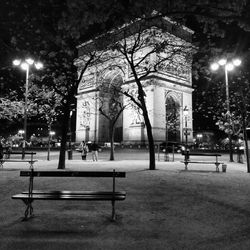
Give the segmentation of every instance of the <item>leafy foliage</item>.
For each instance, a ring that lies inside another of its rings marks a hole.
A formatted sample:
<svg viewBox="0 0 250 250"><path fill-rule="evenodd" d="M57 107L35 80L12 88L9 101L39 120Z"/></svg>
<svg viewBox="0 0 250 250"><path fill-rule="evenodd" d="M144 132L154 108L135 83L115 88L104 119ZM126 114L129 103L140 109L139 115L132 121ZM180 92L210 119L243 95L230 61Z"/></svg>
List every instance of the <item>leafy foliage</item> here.
<svg viewBox="0 0 250 250"><path fill-rule="evenodd" d="M216 123L216 124L219 128L219 129L223 131L227 134L233 135L234 136L238 136L239 134L242 130L242 125L241 118L240 116L236 116L235 113L223 113L222 112L221 117Z"/></svg>
<svg viewBox="0 0 250 250"><path fill-rule="evenodd" d="M62 112L61 107L61 96L57 94L53 88L49 88L45 85L39 86L35 84L33 84L29 91L29 99L33 104L33 111L36 115L36 116L41 118L39 119L45 120L47 124L51 124L55 121L57 120L58 116L60 116Z"/></svg>
<svg viewBox="0 0 250 250"><path fill-rule="evenodd" d="M153 10L157 10L160 15L166 15L182 24L188 22L207 35L195 37L196 41L203 39L203 45L207 52L211 51L210 46L214 45L210 36L212 35L220 37L224 35L223 28L225 23L239 22L242 28L248 29L249 19L249 3L245 1L234 0L212 1L196 1L170 0L166 1L158 0L154 1L144 0L131 1L103 0L39 0L35 1L25 0L18 0L12 1L8 0L1 2L0 15L0 31L3 35L0 39L0 60L1 76L0 81L1 93L8 94L9 90L14 88L21 89L17 81L11 81L10 79L18 79L18 74L12 71L8 68L13 58L17 56L22 57L30 55L40 60L46 65L43 74L42 84L49 86L53 86L55 93L61 96L61 106L65 115L63 125L67 124L66 120L68 120L71 104L75 102L75 96L79 82L83 73L93 61L93 53L86 62L82 72L77 72L74 61L77 56L77 46L90 39L113 28L142 16L151 19L149 15ZM155 70L154 67L148 67L143 73ZM67 128L62 128L64 137L66 137L67 132ZM206 55L206 59L196 64L200 67L200 63L206 62L209 55ZM159 52L165 45L162 43L157 49ZM140 89L138 93L142 97L144 92ZM63 156L59 164L63 165ZM62 145L66 143L66 139L64 138ZM62 152L66 148L62 146ZM243 6L245 11L241 12ZM140 105L140 100L136 103ZM21 98L20 91L18 95Z"/></svg>
<svg viewBox="0 0 250 250"><path fill-rule="evenodd" d="M243 64L245 64L241 68L235 69L235 72L229 74L229 86L230 94L229 98L230 108L230 113L227 112L226 103L226 88L225 83L220 81L217 76L214 76L215 81L211 82L208 87L204 89L201 93L197 94L195 103L194 108L194 112L202 114L203 118L208 118L216 124L219 128L221 130L228 134L235 136L239 135L242 131L243 120L245 118L246 126L250 126L250 93L249 72L245 70L248 66L248 61L244 59ZM219 77L225 77L219 74Z"/></svg>
<svg viewBox="0 0 250 250"><path fill-rule="evenodd" d="M19 119L23 114L23 102L13 100L5 98L0 98L0 120L10 120L10 121L14 119Z"/></svg>

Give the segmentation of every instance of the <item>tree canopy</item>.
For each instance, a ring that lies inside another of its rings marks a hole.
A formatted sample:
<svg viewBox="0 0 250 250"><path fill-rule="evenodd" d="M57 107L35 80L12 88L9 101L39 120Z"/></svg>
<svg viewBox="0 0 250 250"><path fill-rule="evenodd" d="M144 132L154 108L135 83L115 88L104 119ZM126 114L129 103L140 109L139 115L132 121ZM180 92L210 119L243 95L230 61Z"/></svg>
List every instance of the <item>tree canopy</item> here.
<svg viewBox="0 0 250 250"><path fill-rule="evenodd" d="M75 102L75 96L79 82L83 72L76 72L75 59L77 55L77 46L113 28L129 22L139 17L151 18L152 11L156 10L158 14L170 17L179 24L185 24L196 32L193 38L198 50L194 63L197 78L200 82L194 82L198 89L203 82L199 79L205 79L204 83L209 82L208 63L211 58L227 52L232 52L236 44L238 49L244 51L243 34L249 30L249 24L250 2L242 0L233 0L213 1L203 0L199 1L171 0L164 1L160 0L153 1L145 0L130 1L118 0L39 0L35 1L25 0L5 1L1 2L0 15L0 31L2 35L0 39L0 68L1 72L0 83L1 97L9 99L10 91L17 88L16 98L21 100L21 91L20 85L24 83L20 80L23 76L11 67L12 59L17 57L24 58L29 55L44 62L44 69L41 75L41 85L52 86L56 94L60 95L61 103L65 121L69 119L70 108ZM238 41L235 35L227 48L223 46L227 42L232 27L241 32ZM84 70L96 59L94 54L90 54L89 60L85 62ZM65 145L61 152L62 157L59 165L63 168ZM62 130L65 138L67 134L66 126ZM62 141L66 144L66 138Z"/></svg>

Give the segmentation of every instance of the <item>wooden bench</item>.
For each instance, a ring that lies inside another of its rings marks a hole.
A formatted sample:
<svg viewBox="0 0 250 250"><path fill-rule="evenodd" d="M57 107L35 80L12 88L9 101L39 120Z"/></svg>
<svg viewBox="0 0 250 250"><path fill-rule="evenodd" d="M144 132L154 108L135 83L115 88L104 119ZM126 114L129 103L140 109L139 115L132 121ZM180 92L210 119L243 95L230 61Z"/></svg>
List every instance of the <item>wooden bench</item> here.
<svg viewBox="0 0 250 250"><path fill-rule="evenodd" d="M111 201L112 207L112 220L115 220L115 201L121 200L125 200L126 196L126 191L115 191L115 182L116 178L125 178L126 174L125 172L116 172L114 169L113 172L99 171L59 171L35 171L32 169L29 171L21 171L19 176L29 177L29 187L28 191L23 192L20 194L13 195L11 199L20 199L26 204L26 209L24 215L24 220L26 220L33 216L33 211L32 202L35 200L67 200L65 201L74 200L84 200L88 201L92 200L99 201ZM33 181L34 177L61 177L59 178L68 177L112 177L112 191L55 191L33 190Z"/></svg>
<svg viewBox="0 0 250 250"><path fill-rule="evenodd" d="M23 163L28 163L30 164L29 167L31 170L33 167L34 163L38 161L39 160L27 160L11 159L0 159L0 167L3 168L3 164L6 162L10 162Z"/></svg>
<svg viewBox="0 0 250 250"><path fill-rule="evenodd" d="M30 155L30 159L24 160L26 159L10 159L10 157L6 157L6 156L13 155L23 155L23 152L19 151L15 151L9 152L4 151L4 153L5 157L1 159L0 160L0 167L4 168L3 167L3 164L6 162L15 162L20 163L25 162L30 164L30 169L33 168L33 164L38 161L36 160L34 160L33 157L36 153L37 152L25 152L25 155Z"/></svg>
<svg viewBox="0 0 250 250"><path fill-rule="evenodd" d="M36 152L28 151L23 152L21 151L15 151L7 152L9 151L4 151L4 155L5 157L3 158L8 159L10 159L10 156L13 155L19 155L23 156L23 154L25 159L25 155L29 155L31 156L31 160L33 160L33 156L37 153Z"/></svg>
<svg viewBox="0 0 250 250"><path fill-rule="evenodd" d="M184 161L180 161L185 164L185 170L188 170L188 165L189 163L206 164L215 164L216 168L216 172L219 172L219 165L222 164L223 164L223 162L219 162L217 158L221 156L221 154L215 153L193 153L187 152L187 156L186 153L186 151L184 155L185 156ZM211 157L215 157L215 160L202 161L194 160L190 160L190 156L194 156Z"/></svg>

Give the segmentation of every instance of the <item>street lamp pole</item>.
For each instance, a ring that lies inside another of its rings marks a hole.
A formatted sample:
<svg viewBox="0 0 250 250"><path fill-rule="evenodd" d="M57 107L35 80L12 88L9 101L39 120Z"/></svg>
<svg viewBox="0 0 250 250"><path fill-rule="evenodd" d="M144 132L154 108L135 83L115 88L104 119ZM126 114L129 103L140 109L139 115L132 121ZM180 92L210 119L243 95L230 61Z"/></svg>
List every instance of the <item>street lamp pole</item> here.
<svg viewBox="0 0 250 250"><path fill-rule="evenodd" d="M13 61L13 65L15 66L19 66L24 70L26 71L26 75L25 90L25 96L24 115L24 132L22 150L22 159L26 158L25 157L25 151L27 140L27 118L28 100L29 81L29 77L30 65L31 67L34 63L35 68L39 70L40 69L43 67L43 64L39 62L37 62L35 63L33 59L29 58L27 59L24 60L26 61L19 60L21 59L16 59Z"/></svg>
<svg viewBox="0 0 250 250"><path fill-rule="evenodd" d="M49 127L49 131L48 144L48 148L47 159L49 162L50 158L50 148L51 146L50 145L53 135L55 135L55 132L53 131L51 131L51 124Z"/></svg>
<svg viewBox="0 0 250 250"><path fill-rule="evenodd" d="M69 118L68 122L69 132L68 131L69 137L69 144L68 155L68 159L71 160L72 160L72 131L71 120L73 112L74 111L70 110Z"/></svg>
<svg viewBox="0 0 250 250"><path fill-rule="evenodd" d="M188 108L186 105L183 111L183 113L185 120L185 126L184 130L185 140L185 161L187 161L189 159L188 154L188 148L187 150L188 144L188 128L187 124L188 114Z"/></svg>
<svg viewBox="0 0 250 250"><path fill-rule="evenodd" d="M229 122L229 123L231 127L231 123L230 108L229 90L228 77L228 71L232 71L234 69L235 65L236 67L240 65L241 64L241 60L239 59L233 59L232 62L228 62L227 59L223 59L225 58L218 60L218 64L217 62L212 64L211 67L212 70L215 71L221 66L225 67L224 68L225 77L226 95L226 103L227 115ZM232 142L232 138L231 133L228 134L229 142L230 160L230 162L233 162L233 155Z"/></svg>
<svg viewBox="0 0 250 250"><path fill-rule="evenodd" d="M164 160L165 161L169 161L169 154L168 149L169 151L168 146L168 116L166 113L166 129L165 142L166 144L165 145Z"/></svg>
<svg viewBox="0 0 250 250"><path fill-rule="evenodd" d="M225 74L225 78L226 94L226 101L227 115L229 120L229 124L231 125L230 108L229 93L228 76L228 72L227 65L224 65ZM230 158L230 162L233 162L234 161L233 158L232 140L232 137L230 133L228 134L229 142L229 148Z"/></svg>
<svg viewBox="0 0 250 250"><path fill-rule="evenodd" d="M230 113L230 109L229 96L229 92L228 77L228 71L226 66L224 67L225 75L225 79L226 93L226 105L228 114Z"/></svg>
<svg viewBox="0 0 250 250"><path fill-rule="evenodd" d="M24 114L24 138L22 148L22 159L26 158L25 157L25 150L27 138L27 117L28 95L29 78L29 66L28 64L26 71L26 76L25 93L25 97Z"/></svg>

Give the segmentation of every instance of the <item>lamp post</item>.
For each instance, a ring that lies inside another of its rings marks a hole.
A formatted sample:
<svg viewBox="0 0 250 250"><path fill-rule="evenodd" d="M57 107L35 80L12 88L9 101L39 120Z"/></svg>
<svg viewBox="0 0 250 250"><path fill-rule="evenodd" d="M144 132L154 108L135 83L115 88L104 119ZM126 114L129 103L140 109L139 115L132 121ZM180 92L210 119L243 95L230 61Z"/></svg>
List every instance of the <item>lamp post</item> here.
<svg viewBox="0 0 250 250"><path fill-rule="evenodd" d="M188 143L188 129L187 125L188 113L188 108L186 105L183 111L183 113L185 120L185 126L184 130L185 140L185 161L187 161L189 157L188 156L188 149L187 151Z"/></svg>
<svg viewBox="0 0 250 250"><path fill-rule="evenodd" d="M49 162L50 158L50 143L52 139L55 134L55 132L50 130L49 132L48 145L48 150L47 159Z"/></svg>
<svg viewBox="0 0 250 250"><path fill-rule="evenodd" d="M69 120L68 122L69 130L68 135L69 133L69 144L68 155L68 159L71 160L72 160L72 131L71 120L73 112L74 111L70 110Z"/></svg>
<svg viewBox="0 0 250 250"><path fill-rule="evenodd" d="M23 143L24 137L23 136L25 132L23 131L25 130L20 129L18 132L18 136L22 137L21 138L21 142ZM19 140L19 142L20 142L20 141ZM18 144L19 146L19 143Z"/></svg>
<svg viewBox="0 0 250 250"><path fill-rule="evenodd" d="M20 137L23 137L24 131L25 130L20 130L19 129L18 134L22 136Z"/></svg>
<svg viewBox="0 0 250 250"><path fill-rule="evenodd" d="M198 149L201 143L201 139L202 141L203 135L201 134L197 134L198 147Z"/></svg>
<svg viewBox="0 0 250 250"><path fill-rule="evenodd" d="M21 67L21 69L26 71L26 75L25 92L25 96L24 115L24 138L22 148L22 159L24 159L25 155L25 150L27 138L27 114L28 96L29 77L30 68L33 64L35 67L35 68L39 70L39 69L43 68L43 64L40 62L36 62L32 59L30 58L28 58L23 61L19 59L15 59L13 62L13 65Z"/></svg>
<svg viewBox="0 0 250 250"><path fill-rule="evenodd" d="M164 161L169 161L169 157L168 146L168 116L166 113L166 129L165 144L166 142L165 146L164 159Z"/></svg>
<svg viewBox="0 0 250 250"><path fill-rule="evenodd" d="M229 123L231 126L230 109L230 103L228 79L228 72L233 70L236 67L241 65L241 60L239 59L233 59L230 61L224 58L223 58L219 60L219 61L212 64L211 65L211 70L214 71L218 70L220 66L224 67L225 78L226 94L226 103L227 115L229 118ZM232 142L232 138L230 133L228 134L229 138L229 142L230 156L230 162L233 162L233 157Z"/></svg>

